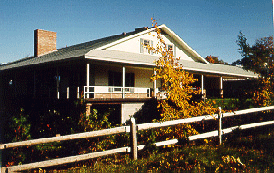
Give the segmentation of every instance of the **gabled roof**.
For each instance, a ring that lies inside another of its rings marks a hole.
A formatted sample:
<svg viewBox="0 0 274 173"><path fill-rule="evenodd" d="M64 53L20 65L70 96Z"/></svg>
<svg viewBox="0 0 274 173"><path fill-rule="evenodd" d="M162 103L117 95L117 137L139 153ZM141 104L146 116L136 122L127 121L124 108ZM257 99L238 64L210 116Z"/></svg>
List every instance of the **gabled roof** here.
<svg viewBox="0 0 274 173"><path fill-rule="evenodd" d="M184 50L191 54L192 56L200 62L208 64L208 61L202 57L194 50L189 46L177 35L169 28L165 25L164 24L157 27L159 28L166 34L167 34L173 39L181 46L185 49ZM150 28L146 29L141 32L135 34L131 34L129 37L125 37L117 40L113 42L109 43L97 48L97 50L104 50L110 47L126 41L135 37L146 34L155 30L157 29L155 28Z"/></svg>
<svg viewBox="0 0 274 173"><path fill-rule="evenodd" d="M127 33L123 33L119 35L115 35L95 40L75 45L59 49L50 53L37 57L28 57L0 66L0 70L5 70L24 66L41 64L56 61L80 57L84 57L90 51L95 50L104 50L109 47L120 43L135 37L151 32L155 30L155 28L137 28L135 31ZM167 27L164 24L158 27L171 37L177 42L188 52L196 59L201 62L208 63L208 62L195 51L188 46L182 39Z"/></svg>
<svg viewBox="0 0 274 173"><path fill-rule="evenodd" d="M6 70L8 69L21 67L30 65L34 65L46 63L51 62L80 57L84 58L86 53L87 53L91 50L93 50L121 39L127 37L131 36L129 35L134 35L146 29L140 29L126 34L116 35L111 36L83 43L63 48L57 50L47 54L37 57L28 57L0 66L0 71L2 70Z"/></svg>
<svg viewBox="0 0 274 173"><path fill-rule="evenodd" d="M155 60L159 57L155 56L147 55L114 50L105 50L108 48L115 45L141 35L146 34L155 30L155 28L139 28L132 32L127 33L123 33L119 35L115 35L79 44L59 49L58 50L39 57L29 57L25 58L0 66L0 71L26 66L42 64L51 62L55 62L64 60L68 59L81 58L91 59L100 61L104 61L116 63L126 64L155 67ZM158 26L164 33L169 35L175 41L200 62L189 61L185 61L181 60L182 65L185 70L192 71L198 73L203 73L217 75L240 77L248 77L253 78L258 76L253 73L246 71L239 67L226 65L214 64L210 64L202 57L198 53L192 49L177 35L174 32L164 25Z"/></svg>
<svg viewBox="0 0 274 173"><path fill-rule="evenodd" d="M185 50L187 51L196 58L200 60L199 61L204 63L209 64L209 63L206 59L202 57L186 43L177 35L169 28L164 25L162 25L158 28L160 28L166 33L172 37L176 42L180 43L180 44L184 49Z"/></svg>

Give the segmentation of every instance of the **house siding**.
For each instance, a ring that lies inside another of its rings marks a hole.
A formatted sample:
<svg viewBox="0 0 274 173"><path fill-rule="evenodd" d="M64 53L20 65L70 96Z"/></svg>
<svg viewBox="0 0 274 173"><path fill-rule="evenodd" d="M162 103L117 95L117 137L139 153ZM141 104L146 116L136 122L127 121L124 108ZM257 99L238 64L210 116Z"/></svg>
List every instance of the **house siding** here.
<svg viewBox="0 0 274 173"><path fill-rule="evenodd" d="M134 87L153 88L153 83L150 79L153 73L153 70L151 69L145 69L129 67L126 67L126 73L134 73L135 77L135 79L134 83L135 83ZM103 65L94 65L94 72L95 86L108 86L108 73L109 71L122 72L122 68L121 66ZM157 87L160 87L160 81L157 81Z"/></svg>
<svg viewBox="0 0 274 173"><path fill-rule="evenodd" d="M122 108L121 112L122 116L121 117L121 123L125 123L127 119L128 121L130 118L130 116L132 116L138 111L139 111L144 104L145 103L123 103L121 106L121 110Z"/></svg>
<svg viewBox="0 0 274 173"><path fill-rule="evenodd" d="M135 37L131 39L118 44L108 48L105 50L113 50L124 51L134 53L141 53L140 51L141 47L140 49L141 44L140 41L142 39L152 40L153 42L153 47L155 47L156 46L158 41L155 32L151 32L151 34L140 35ZM176 57L180 57L183 60L194 61L190 55L189 53L188 53L174 41L168 36L162 35L164 40L166 44L174 45L175 50L176 54ZM154 55L157 56L161 56L159 55Z"/></svg>

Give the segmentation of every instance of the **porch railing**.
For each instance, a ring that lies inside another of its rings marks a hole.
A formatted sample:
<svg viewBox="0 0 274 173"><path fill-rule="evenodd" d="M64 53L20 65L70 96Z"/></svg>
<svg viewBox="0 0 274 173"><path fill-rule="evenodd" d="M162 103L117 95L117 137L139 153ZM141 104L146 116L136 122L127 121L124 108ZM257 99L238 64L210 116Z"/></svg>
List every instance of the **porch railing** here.
<svg viewBox="0 0 274 173"><path fill-rule="evenodd" d="M119 97L123 98L127 97L124 95L129 94L136 94L131 97L133 97L140 98L138 97L142 95L141 94L146 97L151 97L151 90L150 88L132 87L128 87L110 86L84 86L84 98L101 98L103 97L108 98ZM116 96L112 94L119 94L117 95Z"/></svg>

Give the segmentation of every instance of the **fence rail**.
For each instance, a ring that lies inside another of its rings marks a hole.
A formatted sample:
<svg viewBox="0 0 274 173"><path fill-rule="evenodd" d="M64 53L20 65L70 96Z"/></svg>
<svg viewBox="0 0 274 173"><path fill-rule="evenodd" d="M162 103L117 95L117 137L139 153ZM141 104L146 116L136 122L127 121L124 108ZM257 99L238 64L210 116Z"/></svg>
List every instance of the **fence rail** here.
<svg viewBox="0 0 274 173"><path fill-rule="evenodd" d="M121 148L120 148L109 150L102 152L96 152L79 155L56 159L45 161L27 164L22 165L14 166L8 168L8 172L14 172L23 171L31 169L45 167L49 167L61 165L71 163L73 163L99 157L122 152L127 152L127 151L129 147L123 147Z"/></svg>
<svg viewBox="0 0 274 173"><path fill-rule="evenodd" d="M257 127L264 126L272 124L274 124L274 121L266 121L268 122L256 123L246 124L238 126L230 127L231 128L222 129L222 134L227 134L233 132L233 130L240 129L238 130L243 130L245 129ZM218 130L214 130L216 131L213 131L201 134L190 136L189 139L190 141L198 139L201 139L213 137L217 137L218 135Z"/></svg>
<svg viewBox="0 0 274 173"><path fill-rule="evenodd" d="M103 136L129 132L131 133L131 145L129 148L128 146L109 150L100 152L96 152L62 158L39 162L9 167L2 167L2 173L7 172L13 172L26 170L39 168L44 167L48 167L60 165L82 161L111 154L123 152L131 152L133 159L137 159L137 150L142 150L146 145L141 145L137 146L136 129L141 130L145 130L149 129L165 127L185 123L192 123L209 120L221 118L230 117L263 111L271 110L274 109L274 105L269 107L254 108L227 113L221 114L221 110L218 114L202 116L190 118L164 122L160 123L151 123L135 124L135 120L131 119L131 126L124 126L101 130L89 132L75 134L57 137L47 138L43 138L25 141L20 142L10 143L0 145L0 151L8 148L28 146L62 141L99 137ZM274 121L266 121L268 122L255 123L247 124L228 128L205 133L192 136L189 137L189 141L199 139L219 136L219 139L222 134L226 134L231 132L236 129L240 129L241 130L249 128L274 124ZM179 140L177 139L171 139L171 140L156 142L155 144L156 146L169 145L177 144Z"/></svg>
<svg viewBox="0 0 274 173"><path fill-rule="evenodd" d="M11 143L4 144L0 145L0 150L16 147L29 146L41 144L45 144L47 143L65 141L70 140L81 139L90 138L99 137L103 136L116 134L129 132L129 126L120 126L122 127L118 127L107 129L89 132L80 133L76 134L69 135L56 137L46 138L42 138L24 141Z"/></svg>

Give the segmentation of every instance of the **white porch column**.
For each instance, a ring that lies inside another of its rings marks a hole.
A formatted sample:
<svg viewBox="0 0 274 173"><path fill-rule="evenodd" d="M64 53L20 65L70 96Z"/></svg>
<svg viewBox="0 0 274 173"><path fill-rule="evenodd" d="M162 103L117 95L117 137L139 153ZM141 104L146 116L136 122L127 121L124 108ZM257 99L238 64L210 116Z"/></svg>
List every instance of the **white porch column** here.
<svg viewBox="0 0 274 173"><path fill-rule="evenodd" d="M223 97L223 77L221 75L220 80L220 95L222 99Z"/></svg>
<svg viewBox="0 0 274 173"><path fill-rule="evenodd" d="M58 68L57 66L56 73L56 89L57 99L61 98L60 97L59 91L60 87L59 89L60 85L60 81Z"/></svg>
<svg viewBox="0 0 274 173"><path fill-rule="evenodd" d="M157 95L156 91L157 85L157 81L155 79L153 84L154 92L154 97L156 98ZM156 71L154 69L154 75L156 75Z"/></svg>
<svg viewBox="0 0 274 173"><path fill-rule="evenodd" d="M81 88L77 87L77 99L81 98L80 97L80 89Z"/></svg>
<svg viewBox="0 0 274 173"><path fill-rule="evenodd" d="M69 87L67 87L67 99L69 99Z"/></svg>
<svg viewBox="0 0 274 173"><path fill-rule="evenodd" d="M122 71L122 98L125 98L125 66L123 66Z"/></svg>
<svg viewBox="0 0 274 173"><path fill-rule="evenodd" d="M90 64L87 64L87 71L86 69L87 73L86 76L87 74L87 82L86 80L87 86L87 93L88 93L86 98L89 98L89 93L90 79L90 66L89 68Z"/></svg>
<svg viewBox="0 0 274 173"><path fill-rule="evenodd" d="M201 90L202 94L201 92L202 95L202 99L205 99L204 92L204 75L201 75Z"/></svg>

